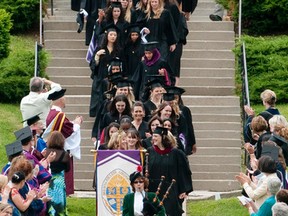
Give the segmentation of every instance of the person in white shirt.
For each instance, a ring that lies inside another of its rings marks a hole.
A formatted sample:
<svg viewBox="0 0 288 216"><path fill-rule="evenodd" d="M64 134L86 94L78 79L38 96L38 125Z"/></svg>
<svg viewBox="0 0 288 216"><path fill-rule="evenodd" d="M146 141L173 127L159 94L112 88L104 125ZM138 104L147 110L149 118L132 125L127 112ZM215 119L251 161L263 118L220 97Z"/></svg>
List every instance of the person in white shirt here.
<svg viewBox="0 0 288 216"><path fill-rule="evenodd" d="M44 128L46 128L46 118L50 110L51 102L48 98L49 95L54 92L57 91L61 90L61 88L60 84L58 84L44 78L38 77L34 77L30 79L30 90L29 94L22 98L20 105L20 112L21 110L23 120L28 119L35 115L39 114L40 119L44 124ZM49 85L51 89L48 92L45 87L46 85L46 87ZM23 127L27 126L27 122L23 122Z"/></svg>

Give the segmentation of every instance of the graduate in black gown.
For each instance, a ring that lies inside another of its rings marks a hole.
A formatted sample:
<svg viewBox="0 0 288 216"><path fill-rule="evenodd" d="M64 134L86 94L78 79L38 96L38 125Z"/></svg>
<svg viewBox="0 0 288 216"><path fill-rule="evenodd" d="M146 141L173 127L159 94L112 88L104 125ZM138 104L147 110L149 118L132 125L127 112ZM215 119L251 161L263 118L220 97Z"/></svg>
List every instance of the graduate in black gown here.
<svg viewBox="0 0 288 216"><path fill-rule="evenodd" d="M192 190L193 192L192 179L192 175L186 155L180 150L176 148L176 141L173 135L165 128L161 127L157 127L153 134L152 140L153 146L148 149L149 156L148 160L149 182L149 191L156 191L160 181L161 176L165 176L158 198L159 197L160 201L163 197L173 179L177 181L172 187L166 200L165 198L164 205L165 209L168 216L182 216L183 211L182 206L183 201Z"/></svg>
<svg viewBox="0 0 288 216"><path fill-rule="evenodd" d="M97 40L101 43L102 37L101 32L108 26L112 24L116 26L118 30L118 40L121 47L123 48L126 40L127 34L126 36L125 30L128 26L129 24L124 18L124 13L120 2L111 2L111 4L107 9L105 15L106 16L99 16L99 18L96 22L95 27L95 32Z"/></svg>
<svg viewBox="0 0 288 216"><path fill-rule="evenodd" d="M157 42L149 42L145 44L144 45L144 58L138 66L132 78L135 84L134 83L134 88L133 88L136 100L142 100L142 95L144 88L145 84L150 81L148 76L155 75L160 75L165 77L165 84L168 85L174 85L175 83L175 77L173 72L169 65L165 60L161 58L161 54L160 53L156 47L157 46Z"/></svg>
<svg viewBox="0 0 288 216"><path fill-rule="evenodd" d="M174 94L174 106L178 106L181 112L181 113L185 120L187 129L187 133L185 133L186 142L185 143L185 151L187 155L189 155L195 153L196 153L197 149L193 123L192 116L190 109L186 106L185 106L181 97L181 96L185 91L185 89L179 87L173 86L170 87L166 87L165 90L169 93Z"/></svg>
<svg viewBox="0 0 288 216"><path fill-rule="evenodd" d="M74 11L79 11L84 9L88 14L86 17L86 31L85 44L88 45L89 45L90 42L92 37L95 23L98 17L98 9L103 8L104 8L106 3L105 0L71 0L71 9Z"/></svg>
<svg viewBox="0 0 288 216"><path fill-rule="evenodd" d="M132 123L134 127L139 133L139 134L141 140L147 138L146 135L146 134L148 131L148 124L145 120L144 122L145 110L143 103L139 101L137 101L133 104L132 109L132 115L133 119Z"/></svg>
<svg viewBox="0 0 288 216"><path fill-rule="evenodd" d="M154 116L150 119L148 123L149 135L147 138L142 140L142 146L146 149L147 149L152 146L152 135L157 126L163 126L163 123L161 118L156 115Z"/></svg>
<svg viewBox="0 0 288 216"><path fill-rule="evenodd" d="M127 40L124 49L125 57L125 61L127 65L127 71L128 79L132 79L132 77L137 68L137 67L141 61L144 54L143 46L141 44L140 30L139 25L135 24L131 25L127 28Z"/></svg>
<svg viewBox="0 0 288 216"><path fill-rule="evenodd" d="M89 113L90 117L95 117L102 103L105 99L103 93L108 90L108 82L107 80L109 63L115 58L118 57L121 59L122 53L118 43L118 38L117 29L114 25L106 26L106 30L103 42L95 52L93 57L90 63L90 68L92 72L91 77L93 80L91 94L90 104L90 108Z"/></svg>
<svg viewBox="0 0 288 216"><path fill-rule="evenodd" d="M166 9L164 9L164 2L161 0L157 0L157 3L151 4L152 0L148 0L147 9L145 10L146 16L146 21L144 25L149 30L144 32L147 33L146 39L149 41L159 41L158 47L160 52L163 59L167 60L167 56L169 52L173 52L179 39L178 38L176 27L174 21L170 12Z"/></svg>
<svg viewBox="0 0 288 216"><path fill-rule="evenodd" d="M162 82L157 78L153 79L147 83L145 88L143 97L145 110L145 121L149 121L154 112L158 108L162 101L162 97L163 91Z"/></svg>

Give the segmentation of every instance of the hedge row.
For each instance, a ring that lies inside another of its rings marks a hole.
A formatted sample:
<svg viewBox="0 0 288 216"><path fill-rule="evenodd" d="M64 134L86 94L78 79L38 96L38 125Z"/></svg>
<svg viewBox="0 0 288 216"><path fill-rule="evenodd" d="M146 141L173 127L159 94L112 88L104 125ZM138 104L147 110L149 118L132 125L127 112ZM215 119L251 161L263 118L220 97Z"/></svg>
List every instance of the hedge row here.
<svg viewBox="0 0 288 216"><path fill-rule="evenodd" d="M288 33L288 7L287 0L268 0L262 1L256 0L242 0L242 28L244 32L250 35L268 35L282 33ZM238 8L239 8L239 0L215 0L219 3L223 5L227 9L232 11L233 17L235 21L237 21L239 12Z"/></svg>
<svg viewBox="0 0 288 216"><path fill-rule="evenodd" d="M9 54L10 34L9 32L12 26L11 17L12 16L3 9L0 9L0 63L2 59L7 57Z"/></svg>
<svg viewBox="0 0 288 216"><path fill-rule="evenodd" d="M22 97L28 94L29 90L29 82L30 78L34 76L34 66L35 62L34 47L34 43L33 39L29 38L22 37L12 36L12 40L10 46L11 52L9 56L1 62L0 67L0 102L7 103L21 102L20 101ZM40 68L40 77L45 77L46 76L44 71L47 66L48 60L48 54L43 50L39 52Z"/></svg>
<svg viewBox="0 0 288 216"><path fill-rule="evenodd" d="M245 42L246 50L247 69L248 73L249 86L250 100L255 103L259 103L260 97L260 93L267 88L275 91L277 95L277 99L278 103L288 103L288 87L287 83L288 77L288 36L266 37L259 37L243 36L241 41L237 46L235 50L236 53L239 57L240 51L240 46L243 40Z"/></svg>

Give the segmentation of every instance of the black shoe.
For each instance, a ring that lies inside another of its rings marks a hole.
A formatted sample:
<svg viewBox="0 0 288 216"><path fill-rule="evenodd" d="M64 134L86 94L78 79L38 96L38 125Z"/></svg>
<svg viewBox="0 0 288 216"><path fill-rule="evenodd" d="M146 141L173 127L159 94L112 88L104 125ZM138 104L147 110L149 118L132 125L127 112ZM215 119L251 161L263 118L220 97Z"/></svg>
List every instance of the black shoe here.
<svg viewBox="0 0 288 216"><path fill-rule="evenodd" d="M79 13L77 15L76 22L78 23L79 27L77 31L79 33L81 33L83 29L84 23L84 15Z"/></svg>
<svg viewBox="0 0 288 216"><path fill-rule="evenodd" d="M212 14L210 14L209 17L212 21L222 21L222 18L220 16Z"/></svg>

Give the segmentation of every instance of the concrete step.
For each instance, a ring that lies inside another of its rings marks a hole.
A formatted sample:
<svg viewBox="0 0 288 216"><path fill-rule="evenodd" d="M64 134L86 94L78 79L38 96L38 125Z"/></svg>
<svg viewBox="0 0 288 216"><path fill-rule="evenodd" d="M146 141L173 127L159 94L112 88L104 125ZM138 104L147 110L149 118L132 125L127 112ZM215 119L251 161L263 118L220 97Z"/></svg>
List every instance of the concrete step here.
<svg viewBox="0 0 288 216"><path fill-rule="evenodd" d="M89 65L86 61L84 57L82 58L68 58L62 57L64 58L58 57L59 58L53 57L50 61L50 66L55 67L60 67L64 65L66 65L70 67L87 67Z"/></svg>
<svg viewBox="0 0 288 216"><path fill-rule="evenodd" d="M223 130L222 128L218 128L218 130L196 130L197 136L199 138L237 138L237 136L240 140L241 135L241 131L229 130ZM194 117L197 118L197 116Z"/></svg>
<svg viewBox="0 0 288 216"><path fill-rule="evenodd" d="M234 41L235 34L234 31L228 30L230 31L218 31L220 30L214 31L196 31L191 29L188 34L187 37L188 40L204 40L215 41L213 40L220 41Z"/></svg>
<svg viewBox="0 0 288 216"><path fill-rule="evenodd" d="M232 50L235 46L235 42L231 41L214 41L196 40L187 40L187 44L185 46L186 49L195 49L212 50L210 49L219 50L224 50L222 49Z"/></svg>
<svg viewBox="0 0 288 216"><path fill-rule="evenodd" d="M204 58L200 59L196 58L184 58L184 56L181 60L181 66L184 67L189 67L194 68L192 67L200 68L198 67L213 68L235 68L235 60L233 59L210 59Z"/></svg>
<svg viewBox="0 0 288 216"><path fill-rule="evenodd" d="M200 131L201 130L210 130L208 131L222 130L226 131L229 130L236 131L240 131L241 129L241 123L237 122L195 122L193 121L194 130ZM199 134L198 132L197 136ZM197 138L199 138L198 136Z"/></svg>
<svg viewBox="0 0 288 216"><path fill-rule="evenodd" d="M44 44L45 42L45 48L50 49L83 49L87 49L87 47L85 45L84 36L83 39L72 39L68 40L62 39L45 39ZM85 58L84 56L83 58Z"/></svg>
<svg viewBox="0 0 288 216"><path fill-rule="evenodd" d="M60 84L64 86L70 84L75 85L80 84L80 83L84 85L90 85L91 88L92 82L90 75L82 76L78 75L80 76L68 76L70 77L64 76L50 76L50 79L55 82L58 83L62 83Z"/></svg>
<svg viewBox="0 0 288 216"><path fill-rule="evenodd" d="M79 75L82 76L86 76L86 75L90 76L91 72L90 68L88 66L82 67L50 67L50 66L46 68L46 73L50 75L49 76L61 75L62 76L75 76Z"/></svg>
<svg viewBox="0 0 288 216"><path fill-rule="evenodd" d="M197 146L206 147L216 147L214 146L220 147L224 147L222 148L229 147L238 147L240 148L242 144L241 145L241 141L238 137L236 138L231 139L225 138L199 138L199 140L196 136L196 140Z"/></svg>
<svg viewBox="0 0 288 216"><path fill-rule="evenodd" d="M66 57L75 58L85 58L87 53L87 48L85 49L46 49L46 51L48 51L51 55L52 56L57 58L58 57L64 57L68 58Z"/></svg>
<svg viewBox="0 0 288 216"><path fill-rule="evenodd" d="M236 157L240 155L241 153L241 149L238 147L224 147L226 148L220 147L197 147L197 155L201 155L205 156L210 155L221 155L223 156L228 155L232 156L232 155ZM216 160L215 163L214 163L214 160L212 164L217 164ZM196 164L200 164L200 161L199 163ZM239 139L240 141L240 136ZM211 159L210 162L211 164Z"/></svg>
<svg viewBox="0 0 288 216"><path fill-rule="evenodd" d="M190 104L200 106L205 106L214 105L219 106L223 105L224 106L239 105L240 101L239 102L239 97L235 96L228 96L224 97L220 96L192 96L184 94L182 97L184 104Z"/></svg>
<svg viewBox="0 0 288 216"><path fill-rule="evenodd" d="M240 107L238 106L202 106L192 105L188 105L188 106L190 109L192 114L195 113L206 113L223 114L239 114L240 112Z"/></svg>
<svg viewBox="0 0 288 216"><path fill-rule="evenodd" d="M200 86L183 86L180 81L179 87L185 88L186 90L186 94L188 94L196 96L230 96L234 94L235 90L235 86L221 86L217 87L211 86L204 86L206 87ZM186 104L188 104L187 102Z"/></svg>
<svg viewBox="0 0 288 216"><path fill-rule="evenodd" d="M219 180L225 179L229 180L233 180L235 179L235 175L239 175L239 173L235 172L217 172L213 173L207 172L194 172L192 175L193 178L196 179L202 179Z"/></svg>
<svg viewBox="0 0 288 216"><path fill-rule="evenodd" d="M190 162L190 166L193 174L193 172L223 172L223 170L227 171L228 172L238 172L238 174L241 170L241 166L239 162L239 164L191 164ZM210 162L213 163L213 161Z"/></svg>
<svg viewBox="0 0 288 216"><path fill-rule="evenodd" d="M241 158L237 156L233 155L224 155L223 153L219 155L218 154L210 155L200 155L198 154L192 155L188 157L189 163L194 164L209 164L212 160L214 163L223 164L241 164ZM221 173L225 173L223 169Z"/></svg>
<svg viewBox="0 0 288 216"><path fill-rule="evenodd" d="M92 188L93 178L91 179L87 179L83 178L75 179L74 177L74 185L76 192L77 190L86 191L90 191L94 190L93 186Z"/></svg>
<svg viewBox="0 0 288 216"><path fill-rule="evenodd" d="M196 67L191 68L185 67L181 67L180 79L180 81L182 77L192 76L193 77L200 75L202 77L234 77L235 71L235 69L231 68L205 68L194 68Z"/></svg>
<svg viewBox="0 0 288 216"><path fill-rule="evenodd" d="M234 32L234 23L229 21L221 22L213 22L209 21L205 22L199 22L195 21L191 20L193 21L188 21L187 24L189 31L209 31L229 31Z"/></svg>
<svg viewBox="0 0 288 216"><path fill-rule="evenodd" d="M81 33L77 33L77 29L79 28L74 29L76 30L45 30L44 32L45 38L54 39L83 39L84 36L85 38L85 32Z"/></svg>
<svg viewBox="0 0 288 216"><path fill-rule="evenodd" d="M218 59L235 59L235 56L233 52L229 50L211 50L193 49L186 49L184 45L184 47L182 55L183 58L197 58Z"/></svg>
<svg viewBox="0 0 288 216"><path fill-rule="evenodd" d="M193 180L193 189L196 190L200 190L219 191L231 191L240 190L241 187L240 186L238 181L232 180L215 180L199 179L195 180L197 179Z"/></svg>
<svg viewBox="0 0 288 216"><path fill-rule="evenodd" d="M234 78L230 77L212 77L214 78L200 77L201 76L195 77L190 76L188 77L181 77L184 79L181 79L180 83L181 83L180 85L186 86L190 85L191 86L211 86L215 87L220 86L233 86L235 85L235 81Z"/></svg>
<svg viewBox="0 0 288 216"><path fill-rule="evenodd" d="M236 114L234 115L230 114L224 115L226 114L199 114L193 113L193 121L209 122L213 121L218 122L239 122L240 120L240 114Z"/></svg>

